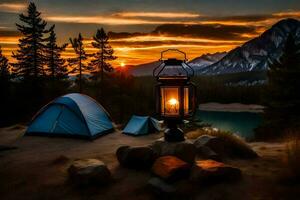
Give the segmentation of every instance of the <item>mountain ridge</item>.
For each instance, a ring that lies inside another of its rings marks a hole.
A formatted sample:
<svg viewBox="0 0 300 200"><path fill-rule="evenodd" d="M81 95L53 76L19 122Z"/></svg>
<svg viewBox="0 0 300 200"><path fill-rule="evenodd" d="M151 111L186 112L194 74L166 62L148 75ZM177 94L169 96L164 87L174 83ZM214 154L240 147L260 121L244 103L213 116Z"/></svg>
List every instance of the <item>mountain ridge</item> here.
<svg viewBox="0 0 300 200"><path fill-rule="evenodd" d="M295 39L300 42L300 21L293 19L289 18L280 21L276 23L269 29L264 32L259 36L250 40L228 52L228 54L221 59L215 63L199 70L195 73L205 75L211 75L229 73L234 73L252 71L266 71L268 68L268 64L282 55L284 46L287 38L289 34L294 34Z"/></svg>
<svg viewBox="0 0 300 200"><path fill-rule="evenodd" d="M195 58L189 62L190 66L194 69L196 75L214 75L231 73L235 73L257 71L267 71L269 63L280 58L283 52L286 40L289 34L293 34L297 42L300 42L300 21L296 19L289 18L281 20L274 24L272 27L265 31L260 35L231 50L227 53L225 52L207 53ZM154 68L159 65L160 61L154 61L152 62L134 66L128 68L128 73L137 76L144 76L151 75Z"/></svg>

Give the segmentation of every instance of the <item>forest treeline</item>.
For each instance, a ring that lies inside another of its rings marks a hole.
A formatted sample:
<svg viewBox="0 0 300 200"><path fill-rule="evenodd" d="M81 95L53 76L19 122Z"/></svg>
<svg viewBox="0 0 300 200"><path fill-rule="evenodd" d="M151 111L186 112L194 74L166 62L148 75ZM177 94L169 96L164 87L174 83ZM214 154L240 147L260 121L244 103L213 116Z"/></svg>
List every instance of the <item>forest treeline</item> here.
<svg viewBox="0 0 300 200"><path fill-rule="evenodd" d="M84 39L80 33L77 38L70 38L69 44L74 50L75 57L64 59L61 55L66 48L68 44L58 45L54 25L49 27L46 21L42 19L41 13L37 9L34 3L30 3L26 14L20 14L19 19L21 21L16 24L18 30L22 36L19 42L17 51L11 54L15 61L10 64L0 49L0 62L1 72L0 76L1 98L1 114L0 125L3 126L19 122L28 122L33 115L44 105L55 98L61 95L72 92L81 92L93 97L103 105L109 112L112 116L113 120L119 123L126 122L132 114L149 115L154 115L155 102L154 99L154 89L155 81L153 77L134 77L127 74L125 69L119 70L114 70L109 61L116 59L113 49L109 44L109 38L103 28L98 29L93 37L92 46L97 50L96 53L90 55L86 53L83 45ZM236 101L244 103L261 103L261 93L263 86L229 86L225 84L231 81L236 81L237 77L243 77L242 73L239 75L229 75L214 77L195 77L194 81L198 88L197 94L199 103L202 102L214 101L226 103ZM255 73L253 77L258 76ZM69 77L75 77L75 79Z"/></svg>
<svg viewBox="0 0 300 200"><path fill-rule="evenodd" d="M1 108L0 117L0 127L22 122L28 123L33 115L43 106L55 98L64 94L72 92L81 92L94 98L104 106L116 123L125 123L132 114L143 115L155 115L155 108L154 87L156 83L154 78L150 76L144 77L134 77L126 73L126 68L116 69L109 63L116 58L113 49L110 45L108 36L103 28L96 30L91 43L96 52L92 54L85 53L84 44L84 39L80 33L74 38L70 38L69 44L58 45L55 30L55 25L50 26L42 18L34 3L29 3L27 13L18 15L20 21L15 25L22 36L19 42L17 51L12 54L14 61L10 63L0 50L0 89L1 93L0 104ZM290 128L300 128L300 99L299 95L300 83L300 49L294 38L297 34L293 33L289 36L284 53L276 62L270 64L270 69L268 73L258 72L252 72L211 76L195 76L192 80L197 87L197 103L214 102L226 103L237 102L251 104L262 104L267 106L264 116L264 124L256 131L261 136L270 134L277 135ZM72 48L74 52L74 57L68 59L62 58L62 52L66 50L67 46Z"/></svg>

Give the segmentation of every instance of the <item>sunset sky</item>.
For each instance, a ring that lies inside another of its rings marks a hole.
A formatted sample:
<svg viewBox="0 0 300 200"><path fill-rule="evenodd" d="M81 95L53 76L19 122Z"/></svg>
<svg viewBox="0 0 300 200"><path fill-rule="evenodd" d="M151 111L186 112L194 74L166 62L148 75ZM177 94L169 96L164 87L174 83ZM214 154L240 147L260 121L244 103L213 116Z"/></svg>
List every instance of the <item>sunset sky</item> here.
<svg viewBox="0 0 300 200"><path fill-rule="evenodd" d="M94 51L90 44L92 36L98 28L104 27L107 32L111 32L111 43L118 58L112 64L116 67L123 65L134 65L159 60L159 52L168 48L178 48L186 52L189 59L199 56L204 53L211 53L219 51L227 51L262 33L262 32L281 19L290 17L300 19L300 5L299 0L223 0L161 0L157 1L149 0L90 0L86 1L80 0L36 0L35 2L44 19L48 22L49 26L55 24L59 42L60 44L68 42L70 37L77 36L80 31L84 35L87 53ZM20 35L16 30L15 23L19 22L18 14L26 11L28 1L16 0L0 0L0 44L5 55L10 56L12 51L16 50ZM72 49L68 47L63 57L75 56Z"/></svg>

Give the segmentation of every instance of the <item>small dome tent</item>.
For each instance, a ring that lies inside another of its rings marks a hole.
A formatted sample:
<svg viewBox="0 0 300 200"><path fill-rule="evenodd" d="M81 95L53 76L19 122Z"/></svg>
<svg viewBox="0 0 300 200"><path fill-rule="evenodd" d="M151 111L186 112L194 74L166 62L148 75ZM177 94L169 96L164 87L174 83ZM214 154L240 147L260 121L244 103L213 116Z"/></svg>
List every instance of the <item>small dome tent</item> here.
<svg viewBox="0 0 300 200"><path fill-rule="evenodd" d="M63 136L78 137L92 139L96 137L112 131L113 129L113 125L108 114L102 106L89 96L77 93L72 93L57 98L42 108L33 118L26 131L25 135L34 135L57 136Z"/></svg>
<svg viewBox="0 0 300 200"><path fill-rule="evenodd" d="M158 131L160 131L161 130L159 121L151 117L147 116L139 116L133 115L130 120L127 124L123 131L124 134L132 135L136 136L140 135L144 135Z"/></svg>

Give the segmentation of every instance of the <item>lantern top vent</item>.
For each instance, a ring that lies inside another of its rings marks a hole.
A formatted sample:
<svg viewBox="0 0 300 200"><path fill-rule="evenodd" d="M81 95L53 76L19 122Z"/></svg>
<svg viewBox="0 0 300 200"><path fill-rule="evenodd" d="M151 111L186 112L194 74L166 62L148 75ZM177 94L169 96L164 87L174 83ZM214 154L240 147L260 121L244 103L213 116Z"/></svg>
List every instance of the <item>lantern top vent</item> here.
<svg viewBox="0 0 300 200"><path fill-rule="evenodd" d="M169 50L162 51L160 60L161 62L153 71L153 76L157 78L158 80L165 79L177 78L184 79L188 79L193 76L194 76L194 72L193 68L189 66L186 62L187 61L185 53L177 49L167 49ZM170 58L164 58L164 54L171 51L176 52L184 55L184 59Z"/></svg>

